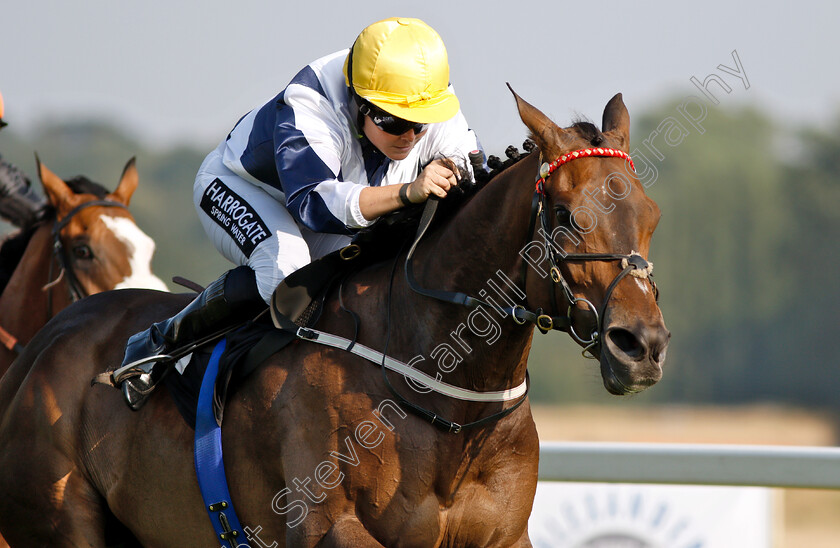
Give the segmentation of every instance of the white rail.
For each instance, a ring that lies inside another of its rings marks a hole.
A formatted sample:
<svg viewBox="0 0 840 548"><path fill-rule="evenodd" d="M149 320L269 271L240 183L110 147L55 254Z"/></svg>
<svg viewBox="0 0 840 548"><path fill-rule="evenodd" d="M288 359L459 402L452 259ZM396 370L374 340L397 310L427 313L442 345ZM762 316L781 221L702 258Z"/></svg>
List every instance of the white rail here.
<svg viewBox="0 0 840 548"><path fill-rule="evenodd" d="M541 442L539 480L544 481L718 485L840 489L840 448L738 445L576 442Z"/></svg>

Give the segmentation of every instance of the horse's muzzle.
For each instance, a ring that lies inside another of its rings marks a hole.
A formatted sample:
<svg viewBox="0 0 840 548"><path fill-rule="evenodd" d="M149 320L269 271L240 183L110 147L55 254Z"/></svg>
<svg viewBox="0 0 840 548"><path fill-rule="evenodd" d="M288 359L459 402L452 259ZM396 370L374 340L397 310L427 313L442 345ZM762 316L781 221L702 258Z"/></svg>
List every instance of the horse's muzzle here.
<svg viewBox="0 0 840 548"><path fill-rule="evenodd" d="M602 340L600 356L601 373L605 387L610 393L617 395L639 392L659 381L662 377L663 367L670 338L670 332L660 323L652 326L639 323L632 326L622 326L614 325L607 328Z"/></svg>

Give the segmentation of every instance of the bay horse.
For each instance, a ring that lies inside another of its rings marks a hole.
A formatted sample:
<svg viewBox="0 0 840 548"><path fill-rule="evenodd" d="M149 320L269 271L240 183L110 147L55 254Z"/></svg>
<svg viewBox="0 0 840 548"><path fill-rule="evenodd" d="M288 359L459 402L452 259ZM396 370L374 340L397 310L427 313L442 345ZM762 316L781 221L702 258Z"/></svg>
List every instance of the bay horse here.
<svg viewBox="0 0 840 548"><path fill-rule="evenodd" d="M25 346L35 334L51 317L74 301L88 295L117 288L134 287L166 290L165 284L151 272L151 261L155 242L138 228L127 208L138 183L138 176L133 157L126 165L116 190L110 193L100 185L80 176L64 181L38 160L38 173L47 201L39 203L23 202L15 191L8 191L1 200L16 201L14 221L24 225L17 234L11 235L4 241L2 253L3 269L7 274L0 295L0 326L4 344L0 349L0 377L18 354L14 347ZM13 246L17 251L8 251Z"/></svg>
<svg viewBox="0 0 840 548"><path fill-rule="evenodd" d="M97 294L62 311L37 335L0 383L0 505L0 529L13 546L106 546L106 532L120 530L132 542L151 547L298 546L530 546L527 527L537 483L539 442L527 397L481 402L456 399L389 373L390 390L379 367L351 353L301 340L272 355L228 393L222 430L225 469L232 501L243 528L236 540L220 541L208 520L193 467L193 431L181 417L166 390L157 390L137 413L130 411L118 390L89 383L95 375L119 367L127 337L180 310L190 297L136 290L123 290ZM439 220L411 251L413 272L407 277L405 248L395 261L382 261L355 272L328 295L314 329L357 341L462 389L496 393L523 387L535 323L543 332L562 326L599 361L604 387L617 396L642 390L660 380L669 338L645 259L660 213L628 166L629 115L619 93L606 105L601 129L583 121L562 129L514 93L520 115L538 149L495 176L452 214ZM471 295L473 308L416 292L417 287ZM435 426L413 412L411 405L427 410ZM362 318L358 336L346 309Z"/></svg>

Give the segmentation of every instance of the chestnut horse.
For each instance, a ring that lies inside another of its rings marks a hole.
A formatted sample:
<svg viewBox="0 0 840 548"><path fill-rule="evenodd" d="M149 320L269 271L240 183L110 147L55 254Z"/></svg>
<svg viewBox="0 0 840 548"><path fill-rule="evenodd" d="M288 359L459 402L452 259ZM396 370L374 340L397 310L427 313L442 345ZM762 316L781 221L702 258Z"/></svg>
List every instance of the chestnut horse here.
<svg viewBox="0 0 840 548"><path fill-rule="evenodd" d="M411 407L391 392L379 367L353 354L301 340L274 354L229 392L222 431L224 462L233 504L243 528L236 540L223 542L215 536L203 504L193 466L193 431L181 418L166 390L158 390L138 413L130 411L118 390L89 383L93 376L119 366L127 337L183 308L189 297L126 289L92 296L62 312L39 333L0 384L0 526L13 546L103 546L114 523L145 547L268 546L531 546L526 529L537 483L539 443L527 397L481 402L456 399L389 373L392 387L413 405L433 413L439 429L410 411ZM347 308L363 319L356 341L452 385L477 392L498 392L523 386L535 319L543 330L562 326L564 312L573 317L565 327L600 360L604 385L613 395L637 392L660 380L668 336L644 259L660 213L629 168L629 116L619 94L605 108L602 131L587 122L562 129L516 95L518 110L539 149L495 176L456 211L433 226L412 251L413 277L422 288L473 295L472 308L417 293L405 273L405 255L361 269L329 294L315 329L353 339L355 327ZM585 222L582 207L595 216L592 198L599 200L605 212ZM550 161L579 149L590 151L543 166L538 156ZM530 215L535 202L541 213Z"/></svg>
<svg viewBox="0 0 840 548"><path fill-rule="evenodd" d="M7 239L5 245L16 245L22 250L19 258L4 254L4 261L16 264L3 264L4 270L13 270L0 295L0 326L5 344L0 349L0 377L16 356L15 345L26 345L38 330L59 311L81 297L115 288L134 287L166 290L165 284L150 271L154 242L137 227L127 207L139 181L135 163L132 158L126 166L116 190L112 193L80 176L65 182L38 161L38 173L47 198L44 211L32 213L39 220L32 226L24 226L18 234ZM10 195L2 199L15 200L16 196Z"/></svg>

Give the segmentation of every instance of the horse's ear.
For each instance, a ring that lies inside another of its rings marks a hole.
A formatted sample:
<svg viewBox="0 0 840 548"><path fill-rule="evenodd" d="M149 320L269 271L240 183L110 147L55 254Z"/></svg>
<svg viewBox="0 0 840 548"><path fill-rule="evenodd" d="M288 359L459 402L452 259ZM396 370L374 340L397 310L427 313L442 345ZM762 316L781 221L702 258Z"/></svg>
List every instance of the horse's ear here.
<svg viewBox="0 0 840 548"><path fill-rule="evenodd" d="M62 205L68 202L74 194L72 190L63 180L41 163L37 153L35 156L38 174L46 195L50 204L58 210L62 210Z"/></svg>
<svg viewBox="0 0 840 548"><path fill-rule="evenodd" d="M622 94L618 93L609 101L604 110L602 122L602 131L619 144L618 148L625 152L629 152L629 129L630 123L629 114L622 98Z"/></svg>
<svg viewBox="0 0 840 548"><path fill-rule="evenodd" d="M132 157L126 165L123 172L117 189L111 194L112 198L121 203L128 206L131 198L138 185L138 173L136 167L136 157Z"/></svg>
<svg viewBox="0 0 840 548"><path fill-rule="evenodd" d="M550 120L546 115L523 99L515 92L509 83L506 84L515 98L520 116L523 122L529 129L533 137L541 151L548 153L549 149L557 143L557 133L563 131Z"/></svg>

